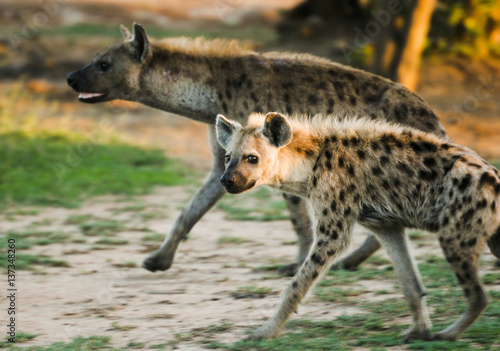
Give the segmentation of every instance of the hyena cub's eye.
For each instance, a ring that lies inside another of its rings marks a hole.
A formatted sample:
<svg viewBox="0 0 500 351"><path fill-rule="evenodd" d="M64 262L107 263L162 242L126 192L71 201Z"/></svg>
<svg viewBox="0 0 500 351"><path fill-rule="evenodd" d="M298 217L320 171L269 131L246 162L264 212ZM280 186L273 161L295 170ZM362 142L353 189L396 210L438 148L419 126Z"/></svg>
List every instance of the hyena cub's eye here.
<svg viewBox="0 0 500 351"><path fill-rule="evenodd" d="M253 155L249 155L247 158L248 162L252 164L257 164L258 162L258 157Z"/></svg>
<svg viewBox="0 0 500 351"><path fill-rule="evenodd" d="M99 62L98 65L98 67L101 72L105 72L110 68L110 64L105 62Z"/></svg>
<svg viewBox="0 0 500 351"><path fill-rule="evenodd" d="M231 158L230 155L226 155L225 158L225 162L228 163L229 162Z"/></svg>

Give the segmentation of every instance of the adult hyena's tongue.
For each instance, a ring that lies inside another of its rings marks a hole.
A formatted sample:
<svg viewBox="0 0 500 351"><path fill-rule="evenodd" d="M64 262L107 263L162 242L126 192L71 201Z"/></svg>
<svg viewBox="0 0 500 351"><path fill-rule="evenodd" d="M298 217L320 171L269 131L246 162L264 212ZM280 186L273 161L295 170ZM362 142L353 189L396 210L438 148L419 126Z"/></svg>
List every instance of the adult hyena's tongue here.
<svg viewBox="0 0 500 351"><path fill-rule="evenodd" d="M80 99L88 99L98 97L105 95L105 93L80 93L78 97Z"/></svg>

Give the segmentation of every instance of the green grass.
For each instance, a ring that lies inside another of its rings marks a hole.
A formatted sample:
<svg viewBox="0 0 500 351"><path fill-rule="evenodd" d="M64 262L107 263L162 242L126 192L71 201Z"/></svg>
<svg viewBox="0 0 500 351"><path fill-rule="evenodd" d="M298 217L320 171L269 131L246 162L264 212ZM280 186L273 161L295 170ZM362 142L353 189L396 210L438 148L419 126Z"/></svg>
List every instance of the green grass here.
<svg viewBox="0 0 500 351"><path fill-rule="evenodd" d="M62 260L56 260L50 257L43 255L36 255L20 253L16 252L16 256L15 261L16 270L33 270L35 269L34 265L38 265L50 267L68 267L71 265L67 262ZM9 263L3 256L0 262L0 267L8 268Z"/></svg>
<svg viewBox="0 0 500 351"><path fill-rule="evenodd" d="M22 343L33 339L37 337L38 336L37 334L33 334L21 331L20 331L16 333L16 339L15 337L16 344L18 343ZM12 344L7 341L10 336L8 334L5 339L7 340L5 341L0 341L0 348L6 348L10 346L12 346Z"/></svg>
<svg viewBox="0 0 500 351"><path fill-rule="evenodd" d="M276 294L276 291L273 291L272 288L264 287L259 287L255 285L246 285L248 286L243 286L238 288L237 291L234 292L230 294L233 298L237 299L248 298L264 298L265 296L272 295Z"/></svg>
<svg viewBox="0 0 500 351"><path fill-rule="evenodd" d="M430 236L419 230L413 230L408 233L410 240L420 240Z"/></svg>
<svg viewBox="0 0 500 351"><path fill-rule="evenodd" d="M84 235L89 236L99 236L97 235L108 236L114 235L124 229L123 223L115 220L97 220L89 222L82 223L78 226Z"/></svg>
<svg viewBox="0 0 500 351"><path fill-rule="evenodd" d="M252 269L253 272L269 272L276 271L276 272L284 265L280 264L273 264L269 265L264 265L253 268Z"/></svg>
<svg viewBox="0 0 500 351"><path fill-rule="evenodd" d="M113 322L111 325L111 330L126 331L128 331L136 328L136 326L121 325L117 322Z"/></svg>
<svg viewBox="0 0 500 351"><path fill-rule="evenodd" d="M360 280L395 279L395 275L390 261L378 255L373 255L355 271L350 271L341 269L335 270L330 270L325 278L318 283L318 287L353 284Z"/></svg>
<svg viewBox="0 0 500 351"><path fill-rule="evenodd" d="M316 295L320 300L325 301L340 303L344 303L350 301L350 297L355 297L361 295L365 289L360 288L356 288L348 287L350 288L330 287L326 288L318 287L314 290Z"/></svg>
<svg viewBox="0 0 500 351"><path fill-rule="evenodd" d="M152 234L146 235L141 238L141 241L146 242L162 242L165 238L165 234L156 233Z"/></svg>
<svg viewBox="0 0 500 351"><path fill-rule="evenodd" d="M9 231L7 234L7 238L16 240L16 250L22 250L31 248L34 244L35 240L51 235L51 232L47 231L27 231L23 232Z"/></svg>
<svg viewBox="0 0 500 351"><path fill-rule="evenodd" d="M223 237L219 237L217 242L220 244L241 244L249 242L249 241L243 238L235 237L221 236Z"/></svg>
<svg viewBox="0 0 500 351"><path fill-rule="evenodd" d="M131 261L125 261L127 262L120 263L116 263L112 264L114 267L123 268L133 268L137 267L137 264L135 262Z"/></svg>
<svg viewBox="0 0 500 351"><path fill-rule="evenodd" d="M199 29L191 27L189 30L181 30L152 26L146 26L145 28L149 36L159 39L167 37L174 37L183 36L194 37L203 36L207 38L230 38L260 42L266 42L276 39L276 34L272 28L260 25L248 26L235 26L219 25L208 28ZM93 24L89 23L83 24L78 24L59 26L52 26L47 28L41 29L41 35L48 36L62 35L68 38L77 40L81 38L92 36L107 37L118 40L122 40L122 35L117 25ZM131 24L126 24L129 29L131 29Z"/></svg>
<svg viewBox="0 0 500 351"><path fill-rule="evenodd" d="M218 202L217 206L225 212L227 219L245 221L251 220L260 221L266 221L286 219L289 219L289 214L281 194L274 192L264 188L259 188L242 194L225 196L222 200Z"/></svg>
<svg viewBox="0 0 500 351"><path fill-rule="evenodd" d="M333 301L340 302L347 302L365 311L359 314L345 315L327 320L312 320L298 319L288 322L283 335L276 339L267 341L242 341L234 343L224 343L213 340L206 346L215 349L246 351L254 350L273 351L316 350L351 350L355 348L365 348L371 350L384 350L388 348L431 351L452 350L497 350L500 344L500 291L489 291L490 304L473 326L465 332L460 340L455 342L441 341L426 342L422 341L414 341L406 345L399 334L409 327L397 319L409 316L409 306L404 298L390 298L376 302L360 298L355 286L345 288L335 288L338 296L334 298L334 289L330 290ZM422 273L428 295L428 305L434 309L431 317L433 324L433 332L441 330L458 318L465 308L463 294L446 261L442 258L430 257L418 266ZM354 283L350 274L367 274L362 270L371 271L370 265L363 265L358 272L332 271L328 277L329 283L321 282L316 290L316 297L319 290L335 285L335 281ZM379 275L387 275L389 271L382 269Z"/></svg>
<svg viewBox="0 0 500 351"><path fill-rule="evenodd" d="M113 246L121 245L125 245L129 243L129 241L124 239L117 239L107 238L103 238L95 242L95 244L104 245L115 245Z"/></svg>
<svg viewBox="0 0 500 351"><path fill-rule="evenodd" d="M70 207L78 206L82 201L90 196L110 194L123 194L127 195L144 194L150 192L155 185L178 185L187 183L193 172L180 162L168 159L161 150L147 150L134 146L113 142L105 144L94 144L81 137L51 134L32 136L19 131L0 135L0 209L12 204L27 205L50 205Z"/></svg>
<svg viewBox="0 0 500 351"><path fill-rule="evenodd" d="M127 206L114 210L115 213L132 212L139 212L147 208L148 206L144 204L132 204L134 205Z"/></svg>
<svg viewBox="0 0 500 351"><path fill-rule="evenodd" d="M80 225L86 222L87 222L95 217L91 215L71 215L70 214L64 223L66 224L75 225Z"/></svg>
<svg viewBox="0 0 500 351"><path fill-rule="evenodd" d="M14 351L19 351L23 350L30 351L72 351L79 350L84 351L95 350L99 350L118 351L119 349L112 348L109 344L111 338L108 336L94 336L86 337L76 336L72 341L68 343L60 342L55 342L48 346L37 346L21 347L14 345L10 344L6 345L0 345L2 348L9 347L5 350Z"/></svg>
<svg viewBox="0 0 500 351"><path fill-rule="evenodd" d="M5 214L12 215L25 215L23 216L37 215L40 211L36 209L31 209L20 208L9 211Z"/></svg>
<svg viewBox="0 0 500 351"><path fill-rule="evenodd" d="M142 342L132 341L124 348L127 349L139 349L144 350L145 346L146 346L146 342Z"/></svg>

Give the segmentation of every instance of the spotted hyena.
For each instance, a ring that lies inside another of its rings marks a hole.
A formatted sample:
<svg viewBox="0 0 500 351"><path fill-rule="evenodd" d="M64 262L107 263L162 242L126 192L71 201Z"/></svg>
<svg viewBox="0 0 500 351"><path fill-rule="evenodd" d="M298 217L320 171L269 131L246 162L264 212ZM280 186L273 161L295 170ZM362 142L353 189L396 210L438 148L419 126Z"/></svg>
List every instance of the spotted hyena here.
<svg viewBox="0 0 500 351"><path fill-rule="evenodd" d="M307 258L282 295L274 316L253 334L251 338L268 338L277 336L288 318L317 279L348 246L355 220L374 231L387 248L392 258L396 272L412 310L413 324L404 334L406 339L435 339L456 340L478 317L487 304L487 299L478 275L478 260L486 241L495 256L500 258L500 172L470 149L423 132L382 122L359 119L327 120L322 117L289 120L276 112L265 115L257 114L252 115L246 128L219 115L217 122L218 140L226 150L226 171L220 180L229 193L240 193L260 185L265 185L305 198L314 224L314 242ZM437 233L444 253L463 289L467 302L466 312L452 325L431 336L423 286L412 257L403 248L407 247L407 238L402 234L405 227L419 228Z"/></svg>
<svg viewBox="0 0 500 351"><path fill-rule="evenodd" d="M122 26L124 41L111 46L101 52L85 67L68 75L67 82L79 95L80 102L96 103L118 99L136 101L158 109L179 114L208 124L210 144L213 156L213 168L204 183L176 220L161 247L144 261L144 267L150 271L165 270L171 266L178 245L196 223L226 192L218 181L224 170L224 150L218 145L215 135L215 118L218 113L226 113L242 123L250 113L277 110L282 112L312 115L322 113L328 119L330 114L368 116L372 119L398 122L442 137L446 136L443 127L429 105L401 85L378 76L310 55L283 53L268 53L262 54L241 48L235 41L212 40L179 38L151 41L142 26L135 24L133 34ZM307 255L311 242L310 223L303 200L296 196L285 195L294 227L299 237L299 255L296 263L286 266L284 272L291 276ZM379 247L379 243L371 239L367 254L362 256L361 260Z"/></svg>

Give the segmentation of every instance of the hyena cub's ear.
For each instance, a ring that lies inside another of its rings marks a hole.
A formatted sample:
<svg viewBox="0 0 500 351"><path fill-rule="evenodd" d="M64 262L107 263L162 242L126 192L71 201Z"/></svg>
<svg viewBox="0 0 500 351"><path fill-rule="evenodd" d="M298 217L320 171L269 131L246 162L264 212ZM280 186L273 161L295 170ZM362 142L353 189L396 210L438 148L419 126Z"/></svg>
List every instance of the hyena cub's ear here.
<svg viewBox="0 0 500 351"><path fill-rule="evenodd" d="M223 116L224 115L218 114L216 121L216 129L217 139L220 145L226 150L227 150L230 144L233 134L241 128L242 128L239 123L230 121Z"/></svg>
<svg viewBox="0 0 500 351"><path fill-rule="evenodd" d="M138 61L143 62L150 59L152 55L152 50L149 44L149 40L143 27L139 23L134 23L134 32L130 39L129 43L129 47L135 57ZM123 34L126 35L126 33Z"/></svg>
<svg viewBox="0 0 500 351"><path fill-rule="evenodd" d="M291 141L292 137L292 129L286 117L278 113L268 113L265 120L264 124L262 128L263 135L267 138L272 145L278 147L282 147L286 145Z"/></svg>

